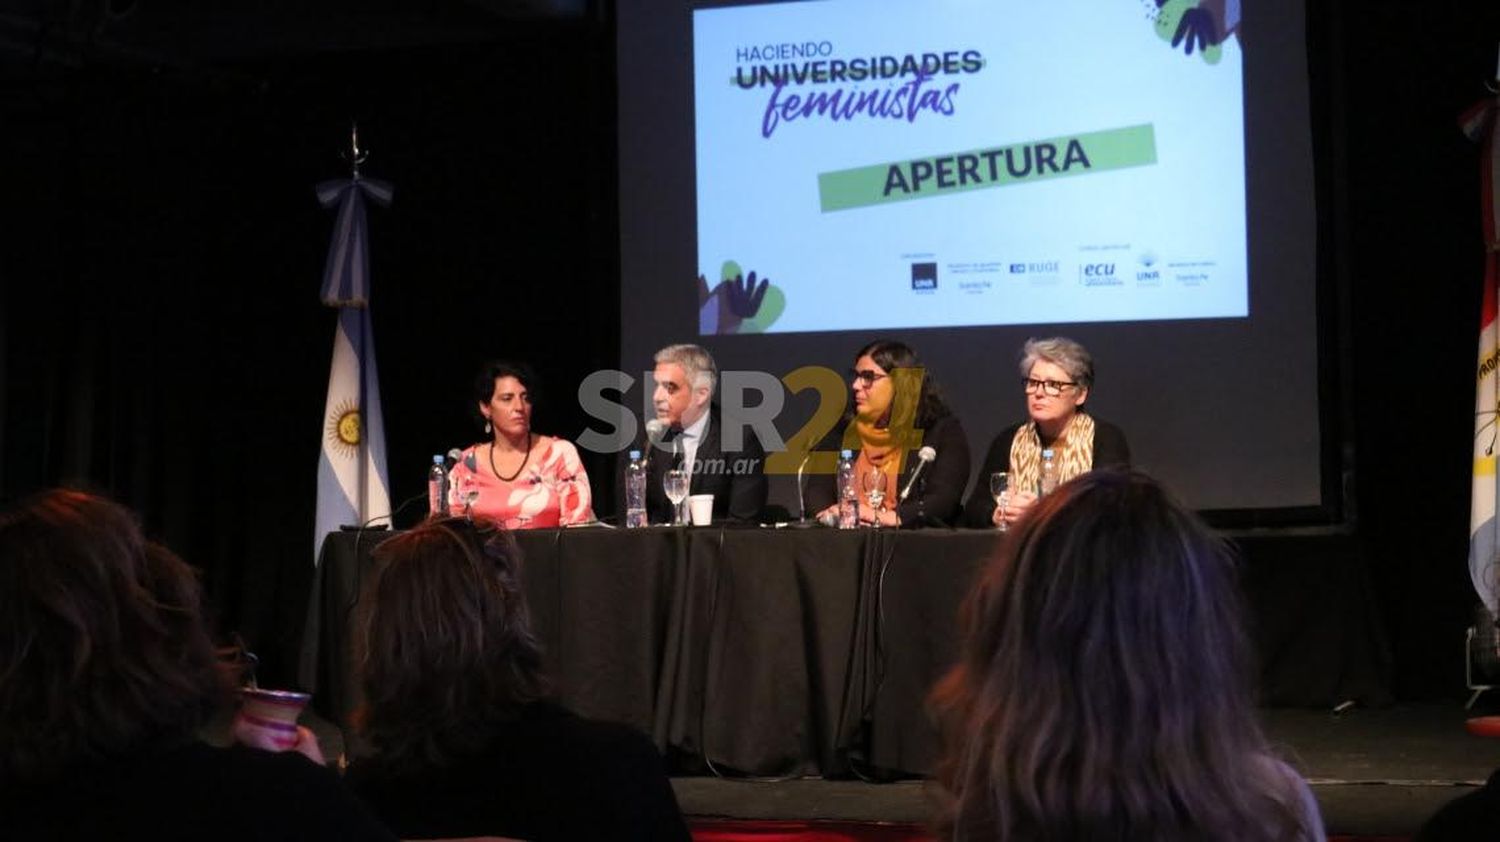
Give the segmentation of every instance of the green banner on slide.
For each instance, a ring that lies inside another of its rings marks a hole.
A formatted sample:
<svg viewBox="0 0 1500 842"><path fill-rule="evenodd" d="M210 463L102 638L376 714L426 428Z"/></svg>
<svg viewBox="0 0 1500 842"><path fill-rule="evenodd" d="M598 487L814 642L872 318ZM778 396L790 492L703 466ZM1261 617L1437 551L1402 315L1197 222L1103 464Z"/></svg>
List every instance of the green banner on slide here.
<svg viewBox="0 0 1500 842"><path fill-rule="evenodd" d="M961 192L1147 165L1156 163L1154 129L1151 123L962 152L958 152L820 173L818 177L821 211L828 212L892 202L943 196Z"/></svg>

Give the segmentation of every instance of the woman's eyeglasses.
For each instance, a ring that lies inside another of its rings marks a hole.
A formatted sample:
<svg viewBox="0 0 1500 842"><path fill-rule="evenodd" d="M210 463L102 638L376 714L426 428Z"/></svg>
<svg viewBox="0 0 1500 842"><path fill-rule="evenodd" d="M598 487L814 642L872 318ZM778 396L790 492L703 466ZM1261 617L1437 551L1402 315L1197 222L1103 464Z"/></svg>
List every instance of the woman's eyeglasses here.
<svg viewBox="0 0 1500 842"><path fill-rule="evenodd" d="M1049 380L1039 380L1031 378L1022 378L1023 392L1030 394L1039 390L1048 397L1059 397L1065 388L1077 386L1075 382Z"/></svg>
<svg viewBox="0 0 1500 842"><path fill-rule="evenodd" d="M861 384L868 389L877 381L890 375L868 370L862 371L854 370L850 370L849 375L853 382Z"/></svg>

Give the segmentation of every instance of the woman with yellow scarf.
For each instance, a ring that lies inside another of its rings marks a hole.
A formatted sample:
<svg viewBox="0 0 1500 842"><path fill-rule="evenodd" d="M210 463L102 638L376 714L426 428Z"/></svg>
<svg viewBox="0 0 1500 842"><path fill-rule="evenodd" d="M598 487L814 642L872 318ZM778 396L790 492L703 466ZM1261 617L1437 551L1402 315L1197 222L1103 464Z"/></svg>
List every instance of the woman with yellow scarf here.
<svg viewBox="0 0 1500 842"><path fill-rule="evenodd" d="M963 427L942 399L940 389L909 346L895 340L877 340L859 350L850 374L853 410L843 434L842 447L856 452L855 476L860 499L859 516L861 523L888 527L953 526L961 514L962 496L969 479L970 455ZM836 477L823 474L809 481L807 503L823 518L836 513ZM869 504L866 492L876 471L885 476L885 496L877 509ZM912 480L919 461L917 454L925 447L931 447L936 457ZM911 488L903 501L901 491Z"/></svg>
<svg viewBox="0 0 1500 842"><path fill-rule="evenodd" d="M1002 526L1015 522L1037 501L1043 450L1052 450L1058 485L1097 467L1130 465L1130 451L1121 429L1091 416L1084 407L1094 380L1093 356L1079 343L1063 337L1028 340L1023 349L1019 367L1030 420L1004 430L991 444L965 511L965 522L972 527ZM1004 471L1008 473L1007 507L999 509L989 491L990 474Z"/></svg>

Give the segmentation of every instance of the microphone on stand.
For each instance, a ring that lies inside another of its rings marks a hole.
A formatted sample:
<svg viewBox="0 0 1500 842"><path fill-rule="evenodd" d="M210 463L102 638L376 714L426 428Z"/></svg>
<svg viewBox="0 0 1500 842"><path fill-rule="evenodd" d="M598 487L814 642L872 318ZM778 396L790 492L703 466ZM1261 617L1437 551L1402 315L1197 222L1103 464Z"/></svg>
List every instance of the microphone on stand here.
<svg viewBox="0 0 1500 842"><path fill-rule="evenodd" d="M667 426L665 422L656 418L654 418L646 422L645 426L648 439L651 444L659 443L666 430Z"/></svg>
<svg viewBox="0 0 1500 842"><path fill-rule="evenodd" d="M799 509L799 522L806 523L806 509L804 499L804 485L803 478L805 466L810 459L811 451L809 450L799 464L796 474Z"/></svg>
<svg viewBox="0 0 1500 842"><path fill-rule="evenodd" d="M645 423L645 429L647 441L643 449L643 464L647 473L647 488L645 494L645 501L647 505L647 522L650 522L650 502L652 498L650 476L656 464L655 459L657 449L661 447L662 441L668 429L667 423L658 418L652 418ZM675 438L673 442L675 448Z"/></svg>
<svg viewBox="0 0 1500 842"><path fill-rule="evenodd" d="M935 449L930 446L924 446L917 453L918 463L899 495L898 502L905 502L916 483L922 472L930 463L934 461L937 455Z"/></svg>
<svg viewBox="0 0 1500 842"><path fill-rule="evenodd" d="M812 454L812 448L813 442L809 438L808 449L800 463L796 473L796 482L798 495L799 517L794 526L801 528L805 528L817 525L816 521L810 521L807 517L804 496L804 470Z"/></svg>
<svg viewBox="0 0 1500 842"><path fill-rule="evenodd" d="M645 425L647 440L647 445L645 449L646 461L650 461L653 450L660 445L661 441L667 430L666 422L656 418L646 421Z"/></svg>

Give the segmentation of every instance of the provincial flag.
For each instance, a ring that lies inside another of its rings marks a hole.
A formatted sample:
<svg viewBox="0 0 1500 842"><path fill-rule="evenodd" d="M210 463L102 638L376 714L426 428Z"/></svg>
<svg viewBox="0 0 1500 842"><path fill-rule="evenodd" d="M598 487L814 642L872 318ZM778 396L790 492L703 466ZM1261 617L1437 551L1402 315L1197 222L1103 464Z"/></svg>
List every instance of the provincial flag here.
<svg viewBox="0 0 1500 842"><path fill-rule="evenodd" d="M1497 521L1497 489L1496 452L1500 418L1500 396L1496 390L1497 366L1500 362L1500 270L1500 156L1500 125L1500 100L1487 100L1466 111L1459 121L1466 135L1481 144L1481 217L1486 248L1485 273L1477 365L1469 565L1473 584L1492 617L1500 617L1500 521Z"/></svg>

